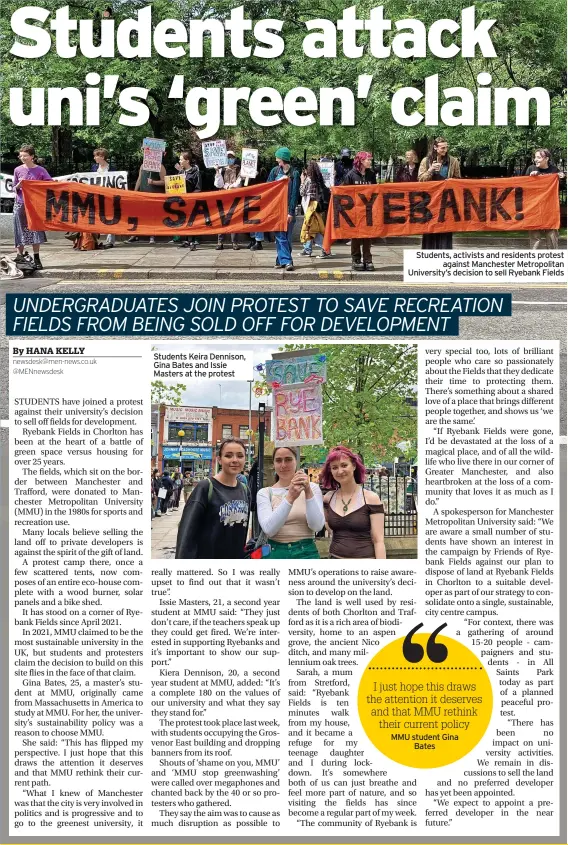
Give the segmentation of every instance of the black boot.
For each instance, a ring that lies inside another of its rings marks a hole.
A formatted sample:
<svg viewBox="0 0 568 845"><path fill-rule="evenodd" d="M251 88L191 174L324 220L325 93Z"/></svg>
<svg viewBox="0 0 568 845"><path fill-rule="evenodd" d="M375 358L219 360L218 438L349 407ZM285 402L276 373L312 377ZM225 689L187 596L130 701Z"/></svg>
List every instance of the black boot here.
<svg viewBox="0 0 568 845"><path fill-rule="evenodd" d="M34 257L34 264L36 269L38 270L42 270L43 266L41 262L39 254L35 254Z"/></svg>

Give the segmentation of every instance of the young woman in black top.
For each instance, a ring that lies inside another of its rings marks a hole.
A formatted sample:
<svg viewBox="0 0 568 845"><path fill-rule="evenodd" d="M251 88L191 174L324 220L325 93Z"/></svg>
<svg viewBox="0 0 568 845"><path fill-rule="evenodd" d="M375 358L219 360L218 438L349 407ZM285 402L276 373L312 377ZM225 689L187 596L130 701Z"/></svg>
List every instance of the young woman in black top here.
<svg viewBox="0 0 568 845"><path fill-rule="evenodd" d="M236 478L244 469L246 457L246 446L242 440L227 439L221 442L219 449L220 471L211 478L207 478L199 482L186 502L178 530L176 553L176 559L244 559L249 507L247 488Z"/></svg>
<svg viewBox="0 0 568 845"><path fill-rule="evenodd" d="M377 494L364 489L365 469L361 458L345 447L339 445L328 454L320 479L320 484L325 488L333 490L324 497L324 505L327 526L333 534L330 550L330 558L386 559L384 539L384 508Z"/></svg>
<svg viewBox="0 0 568 845"><path fill-rule="evenodd" d="M355 156L353 167L346 175L343 181L343 185L376 184L376 178L375 174L371 168L372 160L371 154L367 152L361 151ZM351 249L352 269L359 271L365 270L370 271L374 270L371 252L372 238L358 238L356 237L351 239Z"/></svg>

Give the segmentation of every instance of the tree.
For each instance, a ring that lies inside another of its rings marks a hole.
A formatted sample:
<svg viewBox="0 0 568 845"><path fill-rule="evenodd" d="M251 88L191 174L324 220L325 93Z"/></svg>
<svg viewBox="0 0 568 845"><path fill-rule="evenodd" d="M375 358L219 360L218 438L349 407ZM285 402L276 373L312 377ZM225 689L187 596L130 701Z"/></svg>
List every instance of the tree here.
<svg viewBox="0 0 568 845"><path fill-rule="evenodd" d="M167 384L160 380L151 381L151 404L180 406L182 403L182 398L186 388L185 384L181 382L174 384Z"/></svg>
<svg viewBox="0 0 568 845"><path fill-rule="evenodd" d="M323 385L323 435L326 451L341 443L362 455L366 464L388 460L410 451L415 452L417 436L416 388L417 382L417 350L415 346L403 344L318 345L319 351L327 357L327 380ZM320 454L320 447L313 447L314 451L304 449L305 459L310 460ZM295 350L306 348L301 345L285 345L284 350ZM404 441L406 446L401 450L396 445Z"/></svg>

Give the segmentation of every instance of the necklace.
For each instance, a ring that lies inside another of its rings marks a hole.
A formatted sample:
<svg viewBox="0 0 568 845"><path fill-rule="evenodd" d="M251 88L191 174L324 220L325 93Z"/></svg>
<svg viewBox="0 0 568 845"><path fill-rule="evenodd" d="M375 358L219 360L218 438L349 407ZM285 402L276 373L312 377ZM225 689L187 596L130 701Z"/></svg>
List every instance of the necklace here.
<svg viewBox="0 0 568 845"><path fill-rule="evenodd" d="M347 502L345 502L341 493L338 495L340 496L343 507L342 509L344 514L347 514L349 506L354 497L358 492L359 488L357 486L354 492L353 492Z"/></svg>

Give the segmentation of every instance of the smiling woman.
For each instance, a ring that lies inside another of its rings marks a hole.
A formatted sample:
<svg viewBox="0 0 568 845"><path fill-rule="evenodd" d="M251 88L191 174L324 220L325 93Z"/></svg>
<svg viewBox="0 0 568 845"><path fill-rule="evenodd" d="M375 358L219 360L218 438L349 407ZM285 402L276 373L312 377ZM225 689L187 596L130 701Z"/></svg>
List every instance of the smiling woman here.
<svg viewBox="0 0 568 845"><path fill-rule="evenodd" d="M245 555L244 551L248 524L249 504L247 487L237 478L244 468L246 456L246 444L240 440L227 439L221 442L219 449L220 470L214 477L204 479L198 483L186 502L178 531L176 553L176 559L242 559Z"/></svg>

